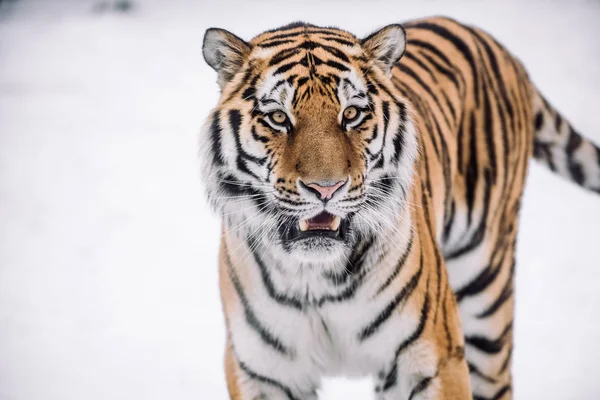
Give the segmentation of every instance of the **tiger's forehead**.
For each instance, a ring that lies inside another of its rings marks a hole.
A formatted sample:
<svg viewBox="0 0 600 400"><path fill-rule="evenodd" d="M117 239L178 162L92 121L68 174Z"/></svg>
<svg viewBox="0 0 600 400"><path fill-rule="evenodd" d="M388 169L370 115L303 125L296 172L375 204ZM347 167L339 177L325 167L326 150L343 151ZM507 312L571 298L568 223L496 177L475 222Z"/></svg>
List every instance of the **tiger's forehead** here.
<svg viewBox="0 0 600 400"><path fill-rule="evenodd" d="M301 23L294 23L278 29L265 32L260 34L250 41L251 46L258 46L262 48L267 48L286 45L290 46L309 39L315 40L333 45L339 45L352 47L359 44L358 39L350 33L337 28L327 28Z"/></svg>
<svg viewBox="0 0 600 400"><path fill-rule="evenodd" d="M260 60L263 69L262 78L257 87L258 98L267 102L274 101L289 108L315 97L329 98L332 102L343 103L354 97L365 97L366 87L360 66L366 59L359 40L350 33L334 28L323 28L310 25L291 26L264 33L250 41L253 49L250 55L251 59Z"/></svg>
<svg viewBox="0 0 600 400"><path fill-rule="evenodd" d="M284 74L273 71L267 73L263 79L257 83L256 92L257 98L261 105L270 105L275 108L279 106L289 110L300 107L309 103L326 105L330 104L344 107L351 102L364 107L368 104L367 85L363 78L352 68L345 71L337 71L333 74L330 72L322 73L310 71L310 67L299 66L295 69L293 74Z"/></svg>

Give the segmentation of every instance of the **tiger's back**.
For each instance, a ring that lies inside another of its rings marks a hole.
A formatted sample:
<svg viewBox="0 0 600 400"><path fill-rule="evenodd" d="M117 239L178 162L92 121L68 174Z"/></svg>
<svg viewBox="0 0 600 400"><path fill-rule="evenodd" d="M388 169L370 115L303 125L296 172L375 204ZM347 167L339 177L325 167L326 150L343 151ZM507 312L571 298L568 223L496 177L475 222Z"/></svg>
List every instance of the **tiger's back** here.
<svg viewBox="0 0 600 400"><path fill-rule="evenodd" d="M448 18L431 18L406 24L407 34L407 51L394 72L394 82L415 107L421 138L421 163L419 172L423 179L424 207L429 207L439 245L443 252L451 286L458 300L474 394L482 398L504 398L510 396L511 386L510 370L514 301L515 250L519 211L529 160L533 154L554 171L593 191L600 192L600 149L578 134L560 114L539 94L520 62L488 34L479 29L466 26Z"/></svg>
<svg viewBox="0 0 600 400"><path fill-rule="evenodd" d="M534 138L534 90L521 64L487 34L445 18L434 18L407 24L407 51L394 72L394 82L415 107L421 139L421 163L418 170L423 180L423 207L428 207L438 243L443 252L450 284L457 297L466 344L467 359L470 366L474 393L485 398L499 398L510 391L510 364L513 311L513 288L514 256L519 206Z"/></svg>

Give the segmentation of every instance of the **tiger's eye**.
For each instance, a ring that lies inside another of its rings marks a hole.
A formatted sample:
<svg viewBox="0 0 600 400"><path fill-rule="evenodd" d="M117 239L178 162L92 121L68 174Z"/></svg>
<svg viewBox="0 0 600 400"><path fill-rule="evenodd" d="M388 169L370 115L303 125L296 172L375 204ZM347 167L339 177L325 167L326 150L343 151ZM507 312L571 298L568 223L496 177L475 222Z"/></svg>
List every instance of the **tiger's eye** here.
<svg viewBox="0 0 600 400"><path fill-rule="evenodd" d="M345 109L343 113L343 117L348 121L352 121L353 120L357 117L359 112L357 108L353 106L350 106Z"/></svg>
<svg viewBox="0 0 600 400"><path fill-rule="evenodd" d="M276 111L271 114L271 118L274 123L282 125L287 121L287 116L284 112L278 111Z"/></svg>

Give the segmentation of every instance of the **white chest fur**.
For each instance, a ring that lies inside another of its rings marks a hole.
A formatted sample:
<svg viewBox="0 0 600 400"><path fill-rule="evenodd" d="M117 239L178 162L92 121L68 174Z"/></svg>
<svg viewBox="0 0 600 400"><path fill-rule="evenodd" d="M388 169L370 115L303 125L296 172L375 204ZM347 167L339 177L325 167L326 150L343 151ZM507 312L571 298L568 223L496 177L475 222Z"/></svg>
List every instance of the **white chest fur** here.
<svg viewBox="0 0 600 400"><path fill-rule="evenodd" d="M319 386L322 378L329 376L363 377L380 375L390 368L395 350L402 338L408 337L418 323L420 317L414 311L398 308L396 316L380 326L376 335L366 337L362 334L391 302L397 292L392 287L375 296L383 278L389 275L406 247L408 243L391 247L385 247L364 262L372 268L376 265L377 270L370 270L361 279L360 285L355 285L355 277L332 286L314 266L296 265L296 271L288 265L277 267L275 261L267 257L253 260L239 268L235 267L235 253L232 257L231 266L248 302L241 302L228 317L231 337L237 357L252 368L255 373L269 377L283 383L296 392L308 394ZM397 277L404 282L414 271L413 266L406 266ZM409 237L408 232L398 231L400 237ZM241 247L233 243L227 247Z"/></svg>

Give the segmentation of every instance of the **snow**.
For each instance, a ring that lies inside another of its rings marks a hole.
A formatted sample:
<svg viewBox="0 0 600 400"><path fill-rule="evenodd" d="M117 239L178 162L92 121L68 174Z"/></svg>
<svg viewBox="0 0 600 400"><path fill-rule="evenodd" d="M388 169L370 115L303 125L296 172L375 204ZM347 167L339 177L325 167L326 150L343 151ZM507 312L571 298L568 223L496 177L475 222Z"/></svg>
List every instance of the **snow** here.
<svg viewBox="0 0 600 400"><path fill-rule="evenodd" d="M487 29L521 58L542 91L582 132L600 144L600 26L600 4L589 1L484 2L462 1L380 1L368 3L352 1L306 2L291 4L267 0L233 3L139 0L130 13L92 12L95 1L23 0L0 9L0 400L219 399L227 398L222 365L224 330L217 285L218 220L210 213L202 196L197 149L199 127L219 96L215 73L202 61L201 44L204 30L210 26L224 27L245 38L294 20L339 26L362 35L385 24L433 14L449 15ZM513 371L515 399L591 399L600 397L600 304L599 290L600 197L587 193L533 164L523 205L517 269L517 299ZM367 383L336 380L327 382L321 399L372 399Z"/></svg>

